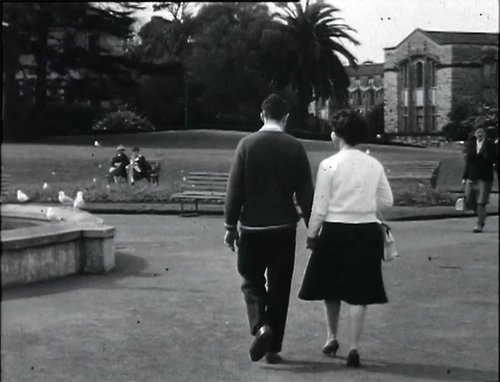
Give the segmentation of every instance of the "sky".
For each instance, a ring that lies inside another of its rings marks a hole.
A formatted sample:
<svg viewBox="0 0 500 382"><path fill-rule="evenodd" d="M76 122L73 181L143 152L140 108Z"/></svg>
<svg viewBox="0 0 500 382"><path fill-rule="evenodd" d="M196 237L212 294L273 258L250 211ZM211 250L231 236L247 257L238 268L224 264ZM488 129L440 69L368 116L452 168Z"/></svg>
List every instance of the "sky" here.
<svg viewBox="0 0 500 382"><path fill-rule="evenodd" d="M324 0L324 3L331 4L340 9L338 16L343 17L346 23L357 31L353 36L362 44L358 47L345 42L346 47L355 55L360 63L367 60L378 62L384 62L384 48L395 46L416 28L427 30L470 32L499 32L499 0ZM140 17L141 23L149 21L152 15L165 16L158 12L153 12L150 2L147 10L142 11Z"/></svg>

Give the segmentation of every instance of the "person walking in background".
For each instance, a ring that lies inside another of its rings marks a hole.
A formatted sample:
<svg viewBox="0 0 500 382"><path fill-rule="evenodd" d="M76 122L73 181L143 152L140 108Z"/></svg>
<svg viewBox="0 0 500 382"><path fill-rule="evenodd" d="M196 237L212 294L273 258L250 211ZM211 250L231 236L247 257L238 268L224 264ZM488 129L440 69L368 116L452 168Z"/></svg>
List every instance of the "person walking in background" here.
<svg viewBox="0 0 500 382"><path fill-rule="evenodd" d="M300 218L294 202L294 194L302 212L304 221L307 227L314 192L309 162L305 150L298 140L284 132L289 107L286 101L276 94L272 94L262 102L261 120L265 123L260 130L242 139L237 146L229 177L225 207L225 244L234 250L237 245L237 269L243 280L241 288L246 302L250 331L255 338L250 348L250 359L256 362L264 357L267 363L279 363L286 322L295 256L296 236L296 225ZM240 235L237 227L240 222Z"/></svg>
<svg viewBox="0 0 500 382"><path fill-rule="evenodd" d="M127 167L129 164L129 159L125 152L125 147L120 144L116 150L116 155L112 158L110 166L108 170L108 175L110 182L118 183L119 178L127 179Z"/></svg>
<svg viewBox="0 0 500 382"><path fill-rule="evenodd" d="M307 248L312 249L298 297L304 300L324 300L327 329L326 343L321 351L330 356L335 356L339 348L337 337L341 300L348 304L349 328L349 351L347 359L347 367L358 367L360 363L358 347L364 323L367 305L388 302L382 277L381 262L383 258L384 246L382 232L376 215L378 210L393 205L393 196L382 165L374 158L354 147L365 139L369 127L363 117L353 110L343 110L336 113L332 121L333 129L331 136L333 143L341 149L337 153L322 161L318 170L313 204L308 229Z"/></svg>
<svg viewBox="0 0 500 382"><path fill-rule="evenodd" d="M486 133L484 127L475 127L474 134L475 139L471 139L467 144L465 151L465 166L462 178L462 183L465 193L465 201L466 207L473 210L477 216L477 223L473 230L474 234L482 232L485 222L487 213L486 206L488 204L493 180L493 169L494 163L498 161L495 145L492 141L486 138Z"/></svg>

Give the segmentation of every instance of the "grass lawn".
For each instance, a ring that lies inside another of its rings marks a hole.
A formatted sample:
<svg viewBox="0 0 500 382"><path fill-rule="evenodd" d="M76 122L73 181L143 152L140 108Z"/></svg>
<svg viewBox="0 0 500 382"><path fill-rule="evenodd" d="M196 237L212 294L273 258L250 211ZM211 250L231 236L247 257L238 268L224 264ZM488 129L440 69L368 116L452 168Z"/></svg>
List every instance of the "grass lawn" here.
<svg viewBox="0 0 500 382"><path fill-rule="evenodd" d="M12 180L7 200L15 201L15 190L21 189L28 194L33 201L45 202L56 201L58 190L64 190L69 196L74 196L77 190L85 190L85 201L161 202L167 201L172 193L179 190L184 171L228 171L230 166L234 150L239 140L247 134L241 132L192 130L194 131L172 131L149 133L99 136L54 137L27 144L2 144L2 172L10 175ZM459 148L413 148L397 146L369 145L360 145L361 150L370 150L370 154L383 162L403 160L441 160L441 168L437 191L419 191L432 196L430 203L445 204L454 202L439 189L459 188L463 161ZM128 154L133 146L139 146L146 158L162 158L159 186L152 186L142 181L131 187L125 184L113 185L107 189L106 175L110 160L118 144L125 144ZM314 179L319 162L332 153L330 142L302 140L308 153ZM408 204L408 198L418 192L416 185L393 185L395 195L400 204ZM46 190L42 190L43 181L51 186ZM101 147L94 147L93 140L99 140ZM426 204L424 196L421 203Z"/></svg>

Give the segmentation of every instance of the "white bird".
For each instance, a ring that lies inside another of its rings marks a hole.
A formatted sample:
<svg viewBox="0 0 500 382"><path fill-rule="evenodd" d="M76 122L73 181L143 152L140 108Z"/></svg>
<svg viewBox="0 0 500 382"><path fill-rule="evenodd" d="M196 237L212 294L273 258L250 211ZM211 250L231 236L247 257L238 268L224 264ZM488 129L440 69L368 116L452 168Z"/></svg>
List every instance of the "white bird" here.
<svg viewBox="0 0 500 382"><path fill-rule="evenodd" d="M73 204L73 208L77 209L81 208L85 205L83 197L83 193L82 191L78 191L75 199Z"/></svg>
<svg viewBox="0 0 500 382"><path fill-rule="evenodd" d="M57 215L52 207L49 207L47 210L46 216L48 220L53 221L60 221L63 219Z"/></svg>
<svg viewBox="0 0 500 382"><path fill-rule="evenodd" d="M376 137L377 139L381 139L382 138L381 134L377 134Z"/></svg>
<svg viewBox="0 0 500 382"><path fill-rule="evenodd" d="M28 202L29 198L25 193L24 194L21 190L17 190L17 200L22 203Z"/></svg>
<svg viewBox="0 0 500 382"><path fill-rule="evenodd" d="M97 180L96 178L93 178L93 181L94 183L98 181Z"/></svg>
<svg viewBox="0 0 500 382"><path fill-rule="evenodd" d="M102 166L102 164L99 164L98 167L101 168Z"/></svg>
<svg viewBox="0 0 500 382"><path fill-rule="evenodd" d="M65 195L64 191L59 191L58 195L58 199L61 204L65 204L72 205L74 202L74 200L66 195Z"/></svg>
<svg viewBox="0 0 500 382"><path fill-rule="evenodd" d="M56 175L56 172L54 171L53 170L51 174L53 175Z"/></svg>
<svg viewBox="0 0 500 382"><path fill-rule="evenodd" d="M96 147L100 147L100 143L96 140L94 142L94 146Z"/></svg>
<svg viewBox="0 0 500 382"><path fill-rule="evenodd" d="M44 182L43 185L43 190L45 190L49 188L49 186L47 182Z"/></svg>
<svg viewBox="0 0 500 382"><path fill-rule="evenodd" d="M370 154L370 150L368 149L364 152L369 155Z"/></svg>

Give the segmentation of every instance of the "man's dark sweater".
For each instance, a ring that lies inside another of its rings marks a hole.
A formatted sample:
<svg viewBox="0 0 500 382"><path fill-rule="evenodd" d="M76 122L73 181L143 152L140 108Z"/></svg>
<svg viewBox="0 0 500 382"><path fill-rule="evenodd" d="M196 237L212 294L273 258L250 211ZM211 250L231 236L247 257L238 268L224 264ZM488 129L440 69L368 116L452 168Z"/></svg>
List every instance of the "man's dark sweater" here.
<svg viewBox="0 0 500 382"><path fill-rule="evenodd" d="M239 143L236 149L234 161L231 168L227 191L225 207L225 223L228 228L235 228L239 219L242 229L267 229L283 226L293 226L299 221L299 216L295 207L293 196L295 194L307 226L314 192L309 162L303 146L293 137L283 132L263 129L244 138Z"/></svg>

